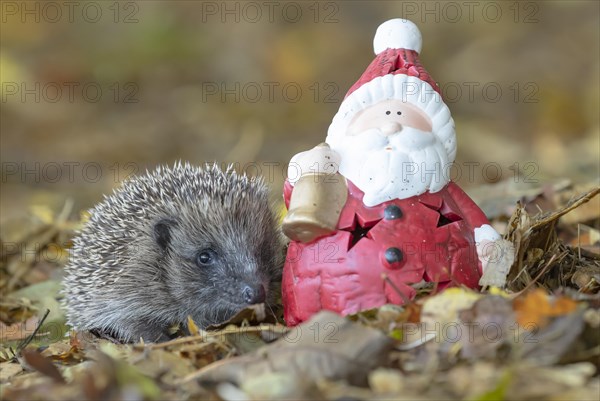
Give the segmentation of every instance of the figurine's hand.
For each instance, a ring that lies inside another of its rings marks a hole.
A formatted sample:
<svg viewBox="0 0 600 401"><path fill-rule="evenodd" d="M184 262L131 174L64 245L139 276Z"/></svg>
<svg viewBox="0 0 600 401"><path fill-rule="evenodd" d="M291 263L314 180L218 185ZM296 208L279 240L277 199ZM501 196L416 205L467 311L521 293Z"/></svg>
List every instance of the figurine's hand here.
<svg viewBox="0 0 600 401"><path fill-rule="evenodd" d="M514 249L513 244L506 240L502 239L500 235L489 225L485 224L475 230L475 237L477 254L482 266L482 276L479 282L479 286L490 286L503 287L506 283L506 278L514 261Z"/></svg>
<svg viewBox="0 0 600 401"><path fill-rule="evenodd" d="M323 143L318 145L314 148L297 154L291 159L288 168L288 181L293 185L299 180L302 175L311 174L337 174L341 158L337 152L330 148L328 144Z"/></svg>

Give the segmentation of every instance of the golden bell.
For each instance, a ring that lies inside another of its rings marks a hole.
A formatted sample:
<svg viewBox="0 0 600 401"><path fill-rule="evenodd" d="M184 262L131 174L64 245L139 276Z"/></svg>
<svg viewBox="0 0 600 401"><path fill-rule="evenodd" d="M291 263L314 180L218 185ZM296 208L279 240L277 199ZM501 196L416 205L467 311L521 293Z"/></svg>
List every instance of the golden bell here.
<svg viewBox="0 0 600 401"><path fill-rule="evenodd" d="M290 201L288 213L284 219L282 225L283 233L292 240L306 243L323 236L329 235L335 232L339 217L347 199L348 194L346 180L341 174L311 173L301 175L294 187Z"/></svg>

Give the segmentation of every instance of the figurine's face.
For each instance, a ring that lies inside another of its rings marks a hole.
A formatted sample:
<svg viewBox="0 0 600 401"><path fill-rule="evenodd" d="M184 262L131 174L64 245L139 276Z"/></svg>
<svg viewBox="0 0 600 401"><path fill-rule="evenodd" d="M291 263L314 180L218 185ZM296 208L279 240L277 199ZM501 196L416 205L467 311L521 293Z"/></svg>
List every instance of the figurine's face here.
<svg viewBox="0 0 600 401"><path fill-rule="evenodd" d="M370 129L375 128L379 129L382 134L387 135L391 135L400 132L403 127L409 127L430 133L432 129L432 125L426 114L417 107L397 99L391 99L379 102L363 110L356 115L349 125L347 135L357 135Z"/></svg>
<svg viewBox="0 0 600 401"><path fill-rule="evenodd" d="M363 203L369 207L393 199L404 199L411 196L419 195L427 191L436 192L448 183L447 169L452 161L442 142L435 132L428 116L418 107L400 100L383 100L357 113L343 131L330 131L327 142L340 156L339 172L364 192Z"/></svg>

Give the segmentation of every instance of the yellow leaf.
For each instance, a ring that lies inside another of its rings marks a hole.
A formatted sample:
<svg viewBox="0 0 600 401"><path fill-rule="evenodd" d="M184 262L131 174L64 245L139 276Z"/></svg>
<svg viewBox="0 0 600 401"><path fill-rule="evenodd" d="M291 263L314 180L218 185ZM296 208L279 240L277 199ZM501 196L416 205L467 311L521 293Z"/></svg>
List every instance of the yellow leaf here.
<svg viewBox="0 0 600 401"><path fill-rule="evenodd" d="M510 294L503 290L497 287L493 287L495 286L489 288L488 292L490 295L494 295L501 296L505 298L510 298L511 296Z"/></svg>
<svg viewBox="0 0 600 401"><path fill-rule="evenodd" d="M286 207L284 202L281 202L278 206L278 210L279 222L281 223L286 216L288 211Z"/></svg>
<svg viewBox="0 0 600 401"><path fill-rule="evenodd" d="M198 335L200 331L198 327L195 323L191 316L188 315L187 319L188 329L191 335Z"/></svg>
<svg viewBox="0 0 600 401"><path fill-rule="evenodd" d="M470 308L482 295L473 291L462 288L449 288L441 293L427 299L424 303L421 312L421 322L441 325L448 323L457 321L459 311Z"/></svg>

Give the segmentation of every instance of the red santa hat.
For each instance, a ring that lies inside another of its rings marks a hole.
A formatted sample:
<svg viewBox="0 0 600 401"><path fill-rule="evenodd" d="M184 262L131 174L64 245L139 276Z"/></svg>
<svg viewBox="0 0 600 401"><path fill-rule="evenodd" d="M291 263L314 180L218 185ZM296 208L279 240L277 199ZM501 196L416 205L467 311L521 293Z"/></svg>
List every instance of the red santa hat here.
<svg viewBox="0 0 600 401"><path fill-rule="evenodd" d="M378 26L373 43L376 57L359 79L349 90L329 128L327 142L333 145L345 135L348 125L358 112L382 100L399 99L419 107L431 120L433 133L442 141L451 162L456 156L456 144L454 124L449 109L442 99L439 87L420 63L419 56L422 46L422 38L418 27L410 21L403 19L391 19Z"/></svg>

